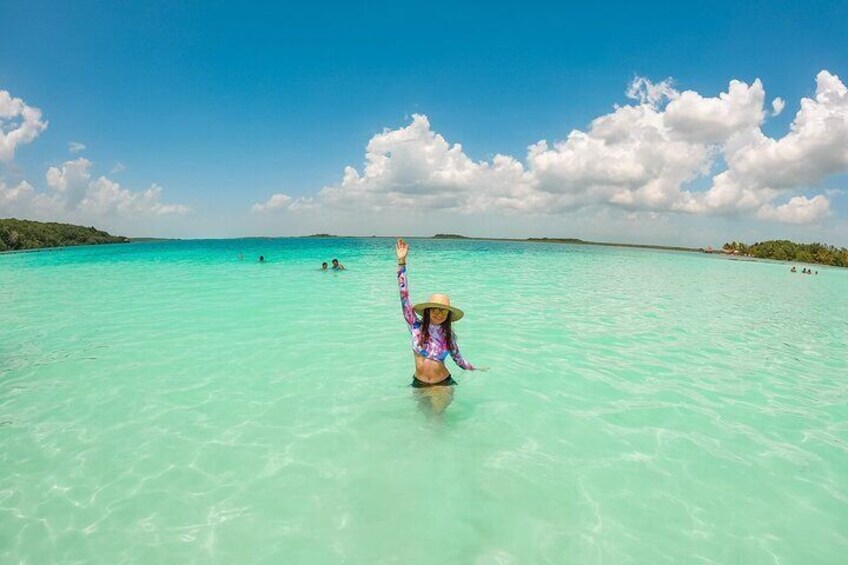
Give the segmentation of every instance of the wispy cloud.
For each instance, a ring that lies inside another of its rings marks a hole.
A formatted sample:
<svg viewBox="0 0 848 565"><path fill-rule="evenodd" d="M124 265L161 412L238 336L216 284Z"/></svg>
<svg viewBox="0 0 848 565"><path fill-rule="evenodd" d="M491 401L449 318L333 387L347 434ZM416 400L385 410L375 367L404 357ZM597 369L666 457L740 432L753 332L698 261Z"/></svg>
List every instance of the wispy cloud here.
<svg viewBox="0 0 848 565"><path fill-rule="evenodd" d="M88 148L82 142L70 141L69 144L69 152L76 154L81 152Z"/></svg>

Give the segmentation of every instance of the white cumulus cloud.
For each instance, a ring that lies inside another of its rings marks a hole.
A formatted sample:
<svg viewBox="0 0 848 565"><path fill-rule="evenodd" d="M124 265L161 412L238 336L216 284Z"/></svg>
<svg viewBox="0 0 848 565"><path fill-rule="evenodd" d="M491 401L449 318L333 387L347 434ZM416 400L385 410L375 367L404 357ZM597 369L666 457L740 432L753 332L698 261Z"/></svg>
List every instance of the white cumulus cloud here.
<svg viewBox="0 0 848 565"><path fill-rule="evenodd" d="M680 95L672 86L673 82L670 78L658 83L653 83L648 79L644 77L636 77L631 83L626 91L627 97L631 99L636 100L643 105L657 106L663 102L669 100L674 100Z"/></svg>
<svg viewBox="0 0 848 565"><path fill-rule="evenodd" d="M778 140L767 137L760 129L767 115L765 86L758 79L749 84L732 79L726 91L710 97L691 90L677 91L670 79L657 84L638 76L626 91L635 104L614 107L613 111L594 119L587 130L574 129L557 142L542 140L530 145L523 160L500 154L487 161L475 161L465 153L461 144L450 142L432 128L427 116L415 114L408 125L376 134L367 144L362 170L347 165L339 183L325 187L312 196L296 198L278 193L251 208L256 212L288 212L330 209L378 213L387 210L411 214L436 210L467 214L553 215L587 208L607 208L652 214L679 213L698 215L742 216L787 223L814 223L831 214L827 195L802 196L827 176L848 171L848 93L838 77L823 70L817 77L816 100L804 99L788 133ZM781 111L785 103L779 98L772 102L773 113ZM696 180L708 186L704 190L691 189Z"/></svg>
<svg viewBox="0 0 848 565"><path fill-rule="evenodd" d="M78 205L79 212L87 217L97 217L118 216L133 217L141 215L154 215L185 214L190 211L188 207L183 205L163 204L160 200L162 188L156 185L142 191L132 191L128 189L122 188L120 184L102 176L89 184L85 196Z"/></svg>
<svg viewBox="0 0 848 565"><path fill-rule="evenodd" d="M762 83L757 78L751 86L736 80L731 81L727 93L720 93L718 97L705 97L693 91L685 91L677 98L669 103L664 112L663 119L672 136L699 143L721 143L737 132L758 127L763 122L765 115L763 108L765 93Z"/></svg>
<svg viewBox="0 0 848 565"><path fill-rule="evenodd" d="M14 186L10 186L0 180L0 217L17 217L23 219L54 219L57 209L55 201L46 194L37 192L33 186L25 180Z"/></svg>
<svg viewBox="0 0 848 565"><path fill-rule="evenodd" d="M793 197L786 203L781 205L775 206L771 204L765 204L757 211L757 216L763 219L772 220L796 224L805 224L817 221L829 215L830 213L830 204L828 199L822 195L817 195L810 199L803 196L797 196Z"/></svg>
<svg viewBox="0 0 848 565"><path fill-rule="evenodd" d="M118 219L135 219L145 217L186 214L191 211L188 206L177 204L166 204L161 201L162 188L154 184L146 190L134 191L123 187L118 183L104 176L93 179L91 174L92 162L82 157L51 168L45 174L47 191L41 192L25 181L12 188L0 182L0 216L16 215L34 219L75 222L88 224L103 221L111 223Z"/></svg>
<svg viewBox="0 0 848 565"><path fill-rule="evenodd" d="M804 98L787 135L779 139L768 138L759 130L755 130L739 144L732 144L724 153L730 168L740 176L756 184L788 189L806 185L817 185L824 177L848 171L848 90L836 75L822 70L817 76L817 87L815 99Z"/></svg>
<svg viewBox="0 0 848 565"><path fill-rule="evenodd" d="M258 212L266 212L283 209L288 209L292 199L291 197L281 193L273 194L265 203L253 205L252 210Z"/></svg>
<svg viewBox="0 0 848 565"><path fill-rule="evenodd" d="M15 151L18 146L32 142L41 132L47 128L48 123L42 120L41 111L37 108L29 106L19 98L13 98L8 91L0 90L0 161L8 162L13 159Z"/></svg>
<svg viewBox="0 0 848 565"><path fill-rule="evenodd" d="M61 167L50 167L46 174L47 185L57 193L57 202L61 202L65 209L70 210L76 208L86 195L90 185L91 176L89 170L93 164L87 159L81 157L75 160L65 162Z"/></svg>
<svg viewBox="0 0 848 565"><path fill-rule="evenodd" d="M0 182L0 210L5 210L7 213L14 212L21 203L26 203L30 201L34 193L34 187L25 181L21 181L17 186L7 186L5 182Z"/></svg>
<svg viewBox="0 0 848 565"><path fill-rule="evenodd" d="M662 112L651 105L618 107L613 113L595 119L587 132L574 130L562 141L550 146L544 140L530 147L526 161L531 185L537 190L555 196L549 204L555 212L598 204L606 204L629 209L668 209L679 197L681 185L707 171L710 160L710 152L706 146L675 138L664 123Z"/></svg>

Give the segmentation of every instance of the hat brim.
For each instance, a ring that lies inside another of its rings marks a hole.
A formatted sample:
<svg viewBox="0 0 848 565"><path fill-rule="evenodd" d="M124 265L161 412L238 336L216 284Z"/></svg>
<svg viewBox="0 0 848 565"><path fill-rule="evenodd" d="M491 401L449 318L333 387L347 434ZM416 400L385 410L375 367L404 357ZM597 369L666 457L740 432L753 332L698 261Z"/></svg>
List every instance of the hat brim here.
<svg viewBox="0 0 848 565"><path fill-rule="evenodd" d="M431 302L425 302L414 305L414 310L419 314L423 314L426 309L431 308L448 309L452 314L451 321L454 322L459 320L464 316L464 312L458 308L451 306L447 306L441 303Z"/></svg>

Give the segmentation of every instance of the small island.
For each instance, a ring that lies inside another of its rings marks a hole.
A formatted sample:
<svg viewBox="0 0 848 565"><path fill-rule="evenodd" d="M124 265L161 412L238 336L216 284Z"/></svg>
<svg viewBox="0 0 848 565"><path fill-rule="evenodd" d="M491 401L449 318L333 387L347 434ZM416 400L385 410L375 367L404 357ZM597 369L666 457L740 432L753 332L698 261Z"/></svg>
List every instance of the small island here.
<svg viewBox="0 0 848 565"><path fill-rule="evenodd" d="M69 224L13 219L0 219L0 252L68 246L120 243L128 243L131 239L121 236L114 236L93 227L86 227Z"/></svg>
<svg viewBox="0 0 848 565"><path fill-rule="evenodd" d="M841 248L820 243L803 244L785 240L770 240L749 245L736 241L725 243L721 250L713 250L709 247L706 252L782 261L793 261L843 267L848 267L848 248Z"/></svg>

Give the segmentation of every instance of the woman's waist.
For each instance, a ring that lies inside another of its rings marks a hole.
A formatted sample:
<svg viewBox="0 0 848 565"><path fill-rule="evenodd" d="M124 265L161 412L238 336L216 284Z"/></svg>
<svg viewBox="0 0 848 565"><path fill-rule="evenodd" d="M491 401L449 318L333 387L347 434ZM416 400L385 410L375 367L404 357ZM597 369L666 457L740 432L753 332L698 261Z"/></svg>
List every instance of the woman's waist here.
<svg viewBox="0 0 848 565"><path fill-rule="evenodd" d="M418 379L429 383L441 381L450 374L446 366L442 361L423 356L414 351L415 367L415 374Z"/></svg>

